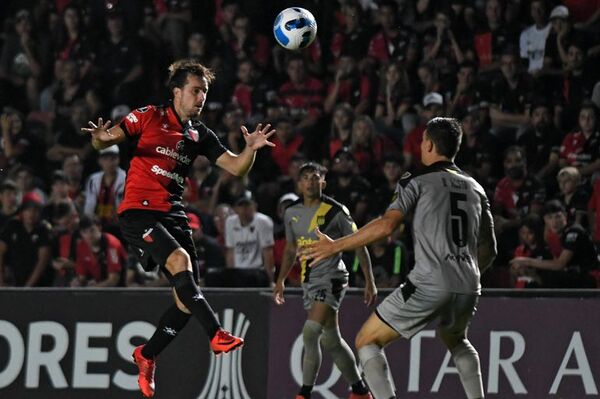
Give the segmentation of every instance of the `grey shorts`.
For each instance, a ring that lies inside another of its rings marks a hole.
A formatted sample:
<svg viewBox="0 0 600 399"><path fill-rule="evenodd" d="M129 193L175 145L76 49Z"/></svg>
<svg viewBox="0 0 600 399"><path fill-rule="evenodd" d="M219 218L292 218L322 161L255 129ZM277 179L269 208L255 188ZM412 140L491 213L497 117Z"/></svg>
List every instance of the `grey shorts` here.
<svg viewBox="0 0 600 399"><path fill-rule="evenodd" d="M402 336L408 339L426 327L428 323L439 317L439 327L444 331L453 335L460 335L466 330L475 312L479 296L475 294L459 294L443 291L438 291L419 289L409 281L396 289L377 307L376 312L379 318Z"/></svg>
<svg viewBox="0 0 600 399"><path fill-rule="evenodd" d="M333 309L337 311L346 292L348 287L348 276L342 276L318 278L316 280L312 275L310 281L302 284L303 292L303 304L305 309L308 310L312 308L314 302L322 302L328 305Z"/></svg>

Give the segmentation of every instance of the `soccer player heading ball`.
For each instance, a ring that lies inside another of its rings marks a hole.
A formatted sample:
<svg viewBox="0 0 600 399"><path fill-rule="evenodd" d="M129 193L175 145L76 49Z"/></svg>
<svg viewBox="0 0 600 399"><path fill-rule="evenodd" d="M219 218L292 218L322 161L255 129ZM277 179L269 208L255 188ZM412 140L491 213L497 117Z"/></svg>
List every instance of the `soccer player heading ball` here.
<svg viewBox="0 0 600 399"><path fill-rule="evenodd" d="M169 88L172 99L170 104L165 106L147 106L129 113L118 126L111 127L100 118L97 123L89 122L90 127L81 130L91 134L94 148L102 149L129 139L138 139L126 181L125 196L118 210L122 235L134 249L145 269L150 270L158 265L171 284L175 303L164 313L154 334L146 344L136 348L132 356L139 368L139 386L145 397L153 397L155 388L154 382L155 358L176 336L184 327L192 314L198 319L210 338L210 346L215 354L226 353L242 346L243 340L222 329L211 308L198 287L198 264L190 227L181 202L185 179L194 160L199 155L204 155L212 162L236 176L246 175L252 166L257 150L265 146L274 146L268 139L275 131L261 124L250 134L244 125L240 127L247 146L238 156L226 149L212 131L198 120L205 102L209 85L214 79L213 73L200 63L190 60L179 60L169 67Z"/></svg>

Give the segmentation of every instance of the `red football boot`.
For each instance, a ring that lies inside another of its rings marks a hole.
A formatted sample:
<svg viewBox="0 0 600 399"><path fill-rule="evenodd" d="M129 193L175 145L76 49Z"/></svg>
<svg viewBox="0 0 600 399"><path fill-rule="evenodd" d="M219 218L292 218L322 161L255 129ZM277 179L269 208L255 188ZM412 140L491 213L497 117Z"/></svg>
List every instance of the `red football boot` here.
<svg viewBox="0 0 600 399"><path fill-rule="evenodd" d="M220 329L219 329L215 335L211 340L210 345L213 352L217 355L223 353L227 353L240 347L244 345L244 339L234 336L230 332Z"/></svg>
<svg viewBox="0 0 600 399"><path fill-rule="evenodd" d="M142 345L135 348L132 356L135 364L139 367L138 385L144 397L153 397L155 392L155 384L154 380L155 368L155 361L147 359L143 356L141 352L144 345Z"/></svg>

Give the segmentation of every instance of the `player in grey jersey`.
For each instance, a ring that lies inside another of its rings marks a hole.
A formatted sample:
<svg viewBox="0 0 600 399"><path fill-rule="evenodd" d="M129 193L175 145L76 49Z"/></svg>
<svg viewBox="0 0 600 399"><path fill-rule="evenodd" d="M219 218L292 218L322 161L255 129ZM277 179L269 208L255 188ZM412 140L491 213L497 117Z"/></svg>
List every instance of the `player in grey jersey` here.
<svg viewBox="0 0 600 399"><path fill-rule="evenodd" d="M339 252L363 246L391 234L407 214L413 213L415 266L408 276L407 282L390 294L364 324L356 337L356 344L367 382L376 399L395 398L394 387L383 347L400 337L410 338L434 319L439 318L438 334L451 353L468 399L484 398L478 353L467 339L467 328L474 313L480 290L480 273L490 266L497 253L492 218L488 201L483 189L476 181L459 170L452 162L460 146L462 134L460 124L454 118L434 118L428 122L421 146L422 163L427 167L417 175L406 175L399 181L393 201L384 215L368 224L351 235L335 240L318 231L319 242L304 247L302 254L303 259L319 262Z"/></svg>
<svg viewBox="0 0 600 399"><path fill-rule="evenodd" d="M320 344L331 355L336 365L352 389L350 399L372 399L357 369L354 354L340 334L338 323L338 311L348 285L348 273L339 253L309 268L306 267L306 262L302 262L301 274L304 297L304 306L307 311L307 318L302 331L304 344L303 367L303 384L296 399L309 399L316 380L322 357ZM345 206L322 194L325 184L325 168L315 163L306 163L299 170L299 188L302 198L294 202L285 210L284 217L286 244L280 272L273 293L273 299L279 305L283 304L284 281L296 258L297 249L318 240L314 230L318 227L335 238L356 232L356 226ZM370 305L375 299L377 291L375 286L368 252L364 246L359 246L356 252L366 279L365 294L365 304Z"/></svg>

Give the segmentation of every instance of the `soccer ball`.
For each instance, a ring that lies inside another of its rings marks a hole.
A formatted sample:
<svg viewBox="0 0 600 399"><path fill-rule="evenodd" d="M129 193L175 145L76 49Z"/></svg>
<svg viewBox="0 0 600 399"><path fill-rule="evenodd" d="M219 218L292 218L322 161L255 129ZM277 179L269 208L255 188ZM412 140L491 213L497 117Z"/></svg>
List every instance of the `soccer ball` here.
<svg viewBox="0 0 600 399"><path fill-rule="evenodd" d="M316 37L317 29L317 24L315 18L308 10L298 7L292 7L283 10L279 13L274 22L273 30L275 38L281 46L289 50L293 50L302 49L310 45Z"/></svg>

